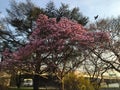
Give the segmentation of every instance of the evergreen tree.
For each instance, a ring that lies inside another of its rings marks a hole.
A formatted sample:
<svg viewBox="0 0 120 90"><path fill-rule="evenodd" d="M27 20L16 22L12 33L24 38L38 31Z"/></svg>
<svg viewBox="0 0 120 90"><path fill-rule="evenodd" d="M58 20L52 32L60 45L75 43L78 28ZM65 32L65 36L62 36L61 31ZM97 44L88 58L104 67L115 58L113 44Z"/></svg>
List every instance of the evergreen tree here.
<svg viewBox="0 0 120 90"><path fill-rule="evenodd" d="M11 8L7 9L6 10L8 14L8 17L6 18L6 22L12 26L15 30L14 31L14 37L15 35L14 40L15 41L14 48L16 43L19 45L24 45L27 41L28 43L28 38L31 34L31 33L36 26L36 22L35 21L40 13L45 14L50 18L57 18L57 20L58 22L61 18L66 17L66 18L74 20L83 25L84 25L88 22L88 18L82 15L82 13L80 13L78 8L74 8L71 10L70 11L69 6L62 3L60 7L57 9L52 1L49 2L46 6L46 8L41 8L32 3L30 0L26 0L26 2L22 2L18 3L14 0L12 0L10 3L10 7Z"/></svg>

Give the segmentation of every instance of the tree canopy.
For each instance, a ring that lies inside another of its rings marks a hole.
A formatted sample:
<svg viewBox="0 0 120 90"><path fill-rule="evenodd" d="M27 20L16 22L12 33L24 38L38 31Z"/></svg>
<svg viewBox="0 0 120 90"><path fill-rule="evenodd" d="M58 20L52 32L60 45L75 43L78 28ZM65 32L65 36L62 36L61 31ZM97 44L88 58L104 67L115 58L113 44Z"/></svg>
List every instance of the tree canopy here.
<svg viewBox="0 0 120 90"><path fill-rule="evenodd" d="M26 2L19 2L19 3L14 0L12 0L10 3L10 8L8 8L6 9L7 15L8 16L4 18L4 21L1 20L1 22L4 22L4 25L6 29L4 31L8 32L7 33L7 34L4 33L0 35L1 37L2 42L4 45L4 47L1 47L1 51L8 47L14 50L18 48L20 46L25 46L23 45L27 43L29 37L36 26L36 22L35 22L37 18L40 13L43 14L47 15L50 18L54 17L55 19L56 17L58 22L61 19L59 18L65 17L69 19L74 20L83 25L86 25L88 21L88 17L84 16L80 11L79 8L77 8L69 9L69 5L65 4L62 3L60 7L56 8L56 5L55 7L54 2L50 1L46 6L45 8L40 7L36 5L31 1L30 0L26 0ZM4 34L4 38L3 36Z"/></svg>
<svg viewBox="0 0 120 90"><path fill-rule="evenodd" d="M0 27L0 37L2 46L0 47L3 56L2 59L3 60L0 64L1 64L2 68L6 69L7 72L11 72L9 71L12 70L16 73L19 71L23 72L27 72L31 73L35 75L40 75L44 73L54 74L57 75L61 83L64 76L69 72L78 68L81 64L86 63L92 63L92 69L85 65L86 71L91 72L88 70L94 70L93 76L100 72L96 70L101 70L101 68L106 68L106 67L110 68L112 67L117 70L119 71L119 62L118 64L119 59L119 22L115 22L118 20L108 21L110 22L103 20L99 21L94 25L88 29L84 28L84 26L88 22L88 18L82 15L82 14L77 7L71 9L70 10L68 5L62 3L60 7L58 8L57 9L53 2L50 1L46 6L45 8L42 8L34 5L31 1L27 0L26 4L22 2L21 3L17 3L14 1L11 2L11 6L10 9L7 9L8 16L5 20L4 18L5 25L1 22L0 22L3 28L1 29ZM113 65L110 60L110 62L105 58L103 56L106 52L107 51L111 51L117 57ZM13 27L11 28L5 26L9 26L9 25ZM100 73L103 73L107 70L104 70ZM114 36L111 39L110 36ZM38 82L36 80L36 78L34 82ZM37 87L39 86L33 86L35 87L33 88ZM114 39L117 37L118 39ZM111 30L114 29L113 31ZM107 65L102 65L105 64Z"/></svg>
<svg viewBox="0 0 120 90"><path fill-rule="evenodd" d="M5 62L6 65L11 63L18 62L18 66L21 66L23 61L29 63L29 67L31 67L34 74L41 74L46 71L47 71L48 68L52 66L61 72L58 76L59 76L61 80L64 76L64 74L70 71L78 66L84 59L82 61L80 60L79 59L80 56L83 50L86 50L90 48L90 47L94 47L96 42L99 42L99 44L101 43L109 41L109 37L107 33L99 32L89 32L81 25L74 21L72 21L66 18L61 18L59 22L55 21L58 19L54 18L48 18L46 15L40 14L36 22L37 27L33 30L32 34L29 36L29 40L28 43L25 44L25 46L21 47L17 50L14 52L9 52L9 50L7 48L3 53L3 58L6 63ZM76 53L79 52L80 54L74 55L74 53ZM72 62L72 68L71 66L70 62ZM56 73L53 71L52 69L53 73ZM73 58L70 57L75 57ZM71 61L76 61L74 62ZM24 70L26 69L25 67Z"/></svg>

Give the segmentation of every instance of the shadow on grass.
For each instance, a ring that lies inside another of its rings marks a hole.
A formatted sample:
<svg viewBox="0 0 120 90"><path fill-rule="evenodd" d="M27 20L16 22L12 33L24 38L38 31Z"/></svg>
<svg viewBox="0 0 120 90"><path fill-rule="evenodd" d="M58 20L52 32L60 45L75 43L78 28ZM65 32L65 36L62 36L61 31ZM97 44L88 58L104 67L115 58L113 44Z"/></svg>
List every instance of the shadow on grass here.
<svg viewBox="0 0 120 90"><path fill-rule="evenodd" d="M13 87L9 87L9 90L33 90L33 87L23 87L19 88ZM57 90L59 89L51 88L39 88L39 90Z"/></svg>
<svg viewBox="0 0 120 90"><path fill-rule="evenodd" d="M15 87L9 87L9 90L33 90L33 88L31 87L23 87L19 88Z"/></svg>

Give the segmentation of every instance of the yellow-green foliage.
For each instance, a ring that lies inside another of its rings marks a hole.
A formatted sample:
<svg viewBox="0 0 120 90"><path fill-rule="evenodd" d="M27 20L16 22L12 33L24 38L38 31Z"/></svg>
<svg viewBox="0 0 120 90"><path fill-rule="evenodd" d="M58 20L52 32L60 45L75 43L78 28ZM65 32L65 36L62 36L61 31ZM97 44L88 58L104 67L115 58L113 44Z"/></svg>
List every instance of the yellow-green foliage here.
<svg viewBox="0 0 120 90"><path fill-rule="evenodd" d="M92 83L91 85L89 80L84 78L85 77L79 76L79 77L73 73L70 73L64 77L64 84L65 90L94 90L94 87L93 89Z"/></svg>
<svg viewBox="0 0 120 90"><path fill-rule="evenodd" d="M8 86L9 84L9 79L5 78L0 78L0 85L4 86Z"/></svg>

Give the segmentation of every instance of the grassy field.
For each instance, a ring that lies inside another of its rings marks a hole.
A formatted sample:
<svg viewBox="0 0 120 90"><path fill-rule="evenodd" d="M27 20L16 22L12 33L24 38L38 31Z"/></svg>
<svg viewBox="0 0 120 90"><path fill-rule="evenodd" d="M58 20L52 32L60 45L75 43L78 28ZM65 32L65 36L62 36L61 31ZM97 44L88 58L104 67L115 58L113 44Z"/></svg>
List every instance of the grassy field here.
<svg viewBox="0 0 120 90"><path fill-rule="evenodd" d="M19 88L13 87L9 87L9 90L33 90L33 88L31 87L22 87L18 89Z"/></svg>
<svg viewBox="0 0 120 90"><path fill-rule="evenodd" d="M22 87L18 89L19 88L14 87L10 87L9 90L33 90L33 87ZM58 90L54 88L46 88L48 89L44 88L39 88L39 90Z"/></svg>

